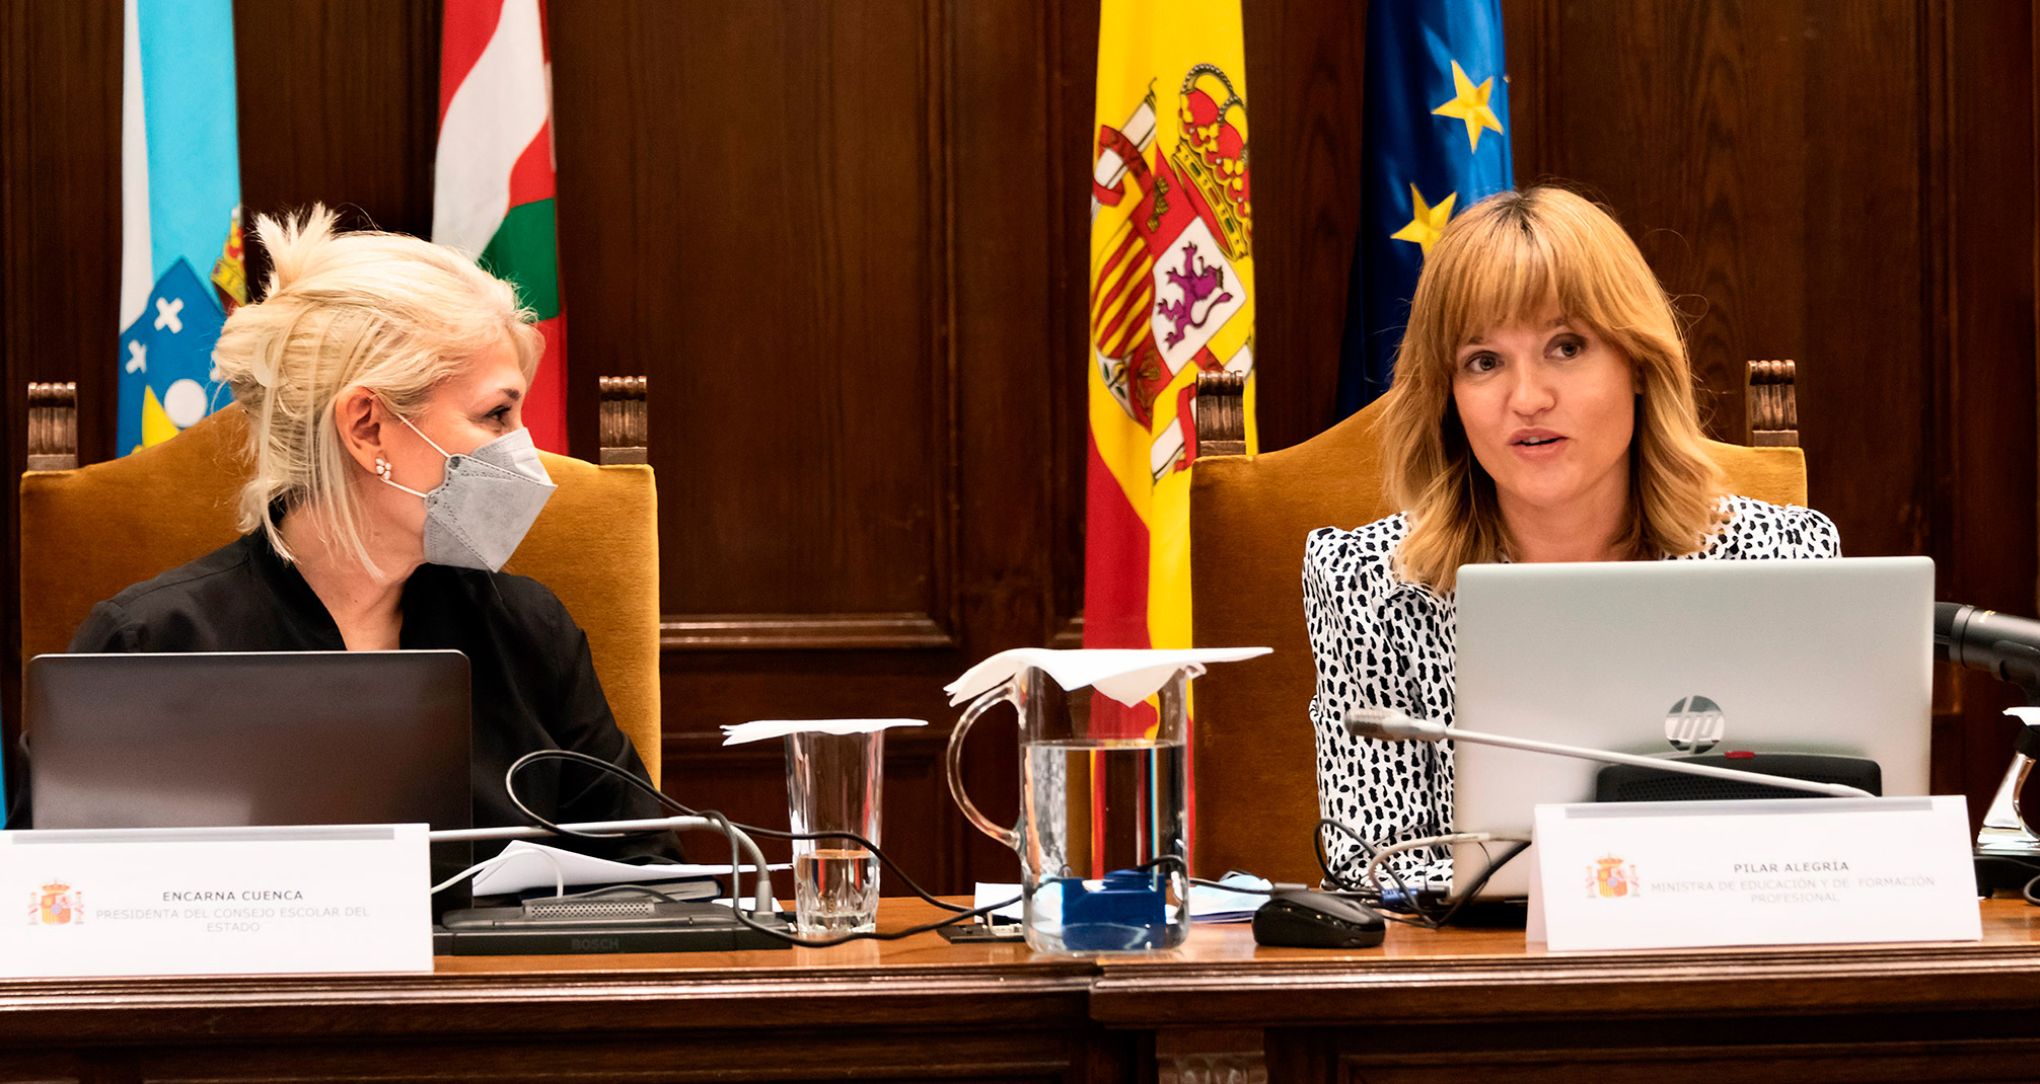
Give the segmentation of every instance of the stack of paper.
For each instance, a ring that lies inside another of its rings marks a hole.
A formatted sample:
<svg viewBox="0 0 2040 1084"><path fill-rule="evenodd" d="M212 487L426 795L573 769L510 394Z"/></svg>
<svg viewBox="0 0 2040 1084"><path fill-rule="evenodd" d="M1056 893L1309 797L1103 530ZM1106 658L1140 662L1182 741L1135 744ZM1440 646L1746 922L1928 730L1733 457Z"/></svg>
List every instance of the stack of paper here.
<svg viewBox="0 0 2040 1084"><path fill-rule="evenodd" d="M568 888L620 884L664 885L691 882L713 892L715 881L728 878L732 867L726 864L634 864L611 861L520 840L511 842L498 857L502 858L475 876L472 891L478 896L513 894L539 887L563 886ZM747 864L741 867L747 878L757 875L755 867ZM782 863L767 868L782 871L791 867ZM681 898L697 898L693 893L680 892Z"/></svg>

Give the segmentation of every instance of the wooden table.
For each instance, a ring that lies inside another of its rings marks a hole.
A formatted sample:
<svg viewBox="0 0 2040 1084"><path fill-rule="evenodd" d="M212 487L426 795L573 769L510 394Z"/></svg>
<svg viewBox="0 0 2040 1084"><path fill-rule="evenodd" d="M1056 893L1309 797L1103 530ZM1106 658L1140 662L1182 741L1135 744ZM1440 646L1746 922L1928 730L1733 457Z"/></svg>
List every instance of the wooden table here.
<svg viewBox="0 0 2040 1084"><path fill-rule="evenodd" d="M1706 1082L1770 1079L1801 1081L2040 1080L2040 909L2009 899L1983 903L1983 943L1552 954L1525 944L1521 930L1418 930L1396 925L1380 949L1345 952L1257 948L1243 930L1202 930L1179 952L1107 961L1092 988L1092 1019L1107 1028L1191 1035L1214 1027L1262 1029L1270 1081L1370 1081L1461 1080Z"/></svg>
<svg viewBox="0 0 2040 1084"><path fill-rule="evenodd" d="M1200 927L1178 952L1097 961L1035 957L1018 944L952 945L933 935L822 950L637 956L440 958L432 975L0 982L0 1080L180 1081L325 1080L1195 1080L1235 1070L1242 1080L1621 1080L1999 1080L2040 1078L2040 910L2012 900L1984 903L1985 942L1979 944L1553 955L1526 949L1520 931L1394 929L1383 948L1349 953L1256 949L1245 927ZM896 928L932 917L927 904L887 900L881 926Z"/></svg>

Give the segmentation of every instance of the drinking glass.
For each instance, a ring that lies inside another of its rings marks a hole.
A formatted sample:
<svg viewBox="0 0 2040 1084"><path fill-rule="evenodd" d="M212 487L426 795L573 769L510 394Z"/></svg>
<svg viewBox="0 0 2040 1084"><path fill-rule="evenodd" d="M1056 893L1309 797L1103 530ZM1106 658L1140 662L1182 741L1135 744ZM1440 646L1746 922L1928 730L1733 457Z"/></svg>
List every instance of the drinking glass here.
<svg viewBox="0 0 2040 1084"><path fill-rule="evenodd" d="M846 734L803 731L785 736L788 796L792 831L797 834L852 832L873 844L880 844L883 730ZM879 865L875 853L858 842L840 839L794 840L793 846L796 930L805 935L833 935L874 930L879 894Z"/></svg>

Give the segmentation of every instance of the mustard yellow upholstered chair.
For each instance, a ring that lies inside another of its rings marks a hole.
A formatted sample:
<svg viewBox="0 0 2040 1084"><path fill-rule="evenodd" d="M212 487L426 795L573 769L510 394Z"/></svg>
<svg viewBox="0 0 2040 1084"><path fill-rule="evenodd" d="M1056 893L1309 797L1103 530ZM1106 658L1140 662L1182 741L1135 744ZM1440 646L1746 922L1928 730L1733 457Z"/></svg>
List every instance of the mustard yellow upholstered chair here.
<svg viewBox="0 0 2040 1084"><path fill-rule="evenodd" d="M211 551L235 538L234 500L246 472L243 456L248 422L240 408L229 406L167 442L119 459L76 469L32 469L22 477L20 495L22 662L37 654L63 651L91 606L127 587ZM655 783L660 779L659 578L655 483L651 467L643 464L643 378L609 378L604 381L605 466L544 452L542 458L558 489L505 570L535 578L552 589L587 633L594 664L620 728L633 740ZM50 391L44 386L31 395L30 468L65 464L61 440L53 435L63 408L45 404ZM635 391L611 402L612 384Z"/></svg>
<svg viewBox="0 0 2040 1084"><path fill-rule="evenodd" d="M1355 527L1392 513L1382 489L1376 403L1298 446L1263 455L1208 454L1237 439L1238 410L1219 378L1201 382L1199 398L1216 389L1210 404L1199 403L1200 454L1192 474L1193 641L1199 646L1271 645L1272 656L1213 669L1196 683L1193 746L1196 809L1193 866L1200 877L1241 869L1280 881L1315 882L1319 875L1311 834L1318 817L1314 738L1307 711L1316 678L1302 610L1301 573L1305 536L1321 526ZM1797 441L1791 362L1752 362L1748 432L1760 448L1709 442L1733 492L1777 503L1806 503L1805 462Z"/></svg>

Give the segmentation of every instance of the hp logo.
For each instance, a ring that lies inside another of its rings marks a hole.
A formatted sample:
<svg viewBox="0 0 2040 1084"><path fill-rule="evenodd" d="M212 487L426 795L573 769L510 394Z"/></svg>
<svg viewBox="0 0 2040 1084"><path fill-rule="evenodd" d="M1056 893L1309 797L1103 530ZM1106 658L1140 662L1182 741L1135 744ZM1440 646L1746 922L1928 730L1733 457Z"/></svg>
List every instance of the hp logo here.
<svg viewBox="0 0 2040 1084"><path fill-rule="evenodd" d="M1720 742L1725 735L1725 720L1721 709L1714 701L1702 696L1695 695L1675 701L1665 718L1665 735L1672 748L1683 753L1704 753Z"/></svg>

